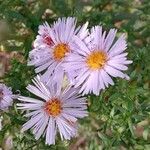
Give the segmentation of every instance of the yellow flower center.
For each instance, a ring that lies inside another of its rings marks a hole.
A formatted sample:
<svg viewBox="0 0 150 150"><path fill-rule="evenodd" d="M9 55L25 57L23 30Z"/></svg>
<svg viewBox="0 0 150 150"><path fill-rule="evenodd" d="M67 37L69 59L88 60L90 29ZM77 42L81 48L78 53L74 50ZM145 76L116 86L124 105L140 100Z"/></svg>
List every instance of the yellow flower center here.
<svg viewBox="0 0 150 150"><path fill-rule="evenodd" d="M66 53L70 51L70 49L68 45L63 43L59 44L54 47L54 53L53 51L54 59L57 59L55 60L59 61L63 58L64 58Z"/></svg>
<svg viewBox="0 0 150 150"><path fill-rule="evenodd" d="M87 64L90 69L94 70L103 68L107 60L107 54L103 51L94 51L87 57L86 62Z"/></svg>
<svg viewBox="0 0 150 150"><path fill-rule="evenodd" d="M46 101L45 107L45 111L50 115L54 117L58 116L61 112L62 108L62 105L59 99L55 98L52 99L47 102Z"/></svg>

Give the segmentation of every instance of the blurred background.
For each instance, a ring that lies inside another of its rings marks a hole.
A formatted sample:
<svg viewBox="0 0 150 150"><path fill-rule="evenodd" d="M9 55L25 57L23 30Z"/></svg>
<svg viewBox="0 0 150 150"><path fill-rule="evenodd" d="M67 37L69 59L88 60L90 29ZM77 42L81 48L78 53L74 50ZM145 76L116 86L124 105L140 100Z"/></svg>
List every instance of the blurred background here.
<svg viewBox="0 0 150 150"><path fill-rule="evenodd" d="M38 26L46 21L50 24L59 17L70 16L75 16L78 20L78 25L82 24L87 21L89 21L89 27L96 25L102 25L105 30L107 31L112 28L118 28L118 36L122 33L126 33L128 44L129 59L133 60L133 64L131 64L127 73L131 77L130 81L126 81L119 79L115 79L115 85L102 92L100 96L92 96L88 97L89 107L89 117L80 121L79 130L79 136L70 141L61 142L59 136L55 146L46 146L43 139L36 141L30 131L23 134L20 131L21 126L27 119L23 118L21 112L17 112L15 103L12 109L4 113L0 112L0 148L6 150L33 150L44 150L48 149L61 150L110 150L150 150L150 44L150 0L0 0L0 82L4 82L13 88L14 92L18 92L19 89L23 95L29 95L29 93L24 89L34 76L34 71L32 67L27 67L26 64L29 52L32 48L32 44L37 34Z"/></svg>

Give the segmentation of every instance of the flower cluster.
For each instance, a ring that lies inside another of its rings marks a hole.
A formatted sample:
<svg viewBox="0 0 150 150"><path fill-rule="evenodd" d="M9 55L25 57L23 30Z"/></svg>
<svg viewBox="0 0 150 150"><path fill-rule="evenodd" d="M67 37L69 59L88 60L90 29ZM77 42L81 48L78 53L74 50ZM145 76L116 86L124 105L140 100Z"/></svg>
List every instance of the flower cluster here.
<svg viewBox="0 0 150 150"><path fill-rule="evenodd" d="M88 30L88 22L81 26L76 26L77 21L76 18L70 17L59 19L51 25L47 23L39 26L38 34L33 44L33 50L30 51L29 55L28 66L35 66L35 71L38 75L32 80L34 85L29 84L26 89L36 96L35 98L21 96L17 99L21 102L17 104L18 108L26 112L25 116L30 119L23 125L22 132L31 128L37 140L42 136L45 136L47 145L55 144L55 138L58 131L62 140L69 140L73 137L77 135L77 130L78 126L77 119L86 117L88 115L87 108L87 101L85 95L92 94L99 95L101 91L105 89L110 85L114 85L112 77L119 77L125 79L129 79L128 75L123 72L128 69L127 65L132 63L132 61L127 59L127 52L125 52L127 45L124 34L122 35L116 40L116 36L117 30L112 29L107 33L103 31L101 26L95 26ZM3 107L8 107L5 102L12 101L11 96L12 94L6 87L2 92L0 84L0 110ZM67 78L67 86L63 87L64 78Z"/></svg>
<svg viewBox="0 0 150 150"><path fill-rule="evenodd" d="M130 78L123 72L128 69L127 65L133 62L127 59L127 52L125 52L127 45L124 34L120 36L116 41L115 39L117 30L111 29L107 35L106 31L102 31L102 26L97 26L93 27L89 32L88 27L88 23L76 28L76 19L71 17L67 18L58 19L51 27L46 23L39 27L39 34L34 42L34 49L30 52L28 65L32 65L36 67L36 73L42 73L41 77L43 82L47 84L51 84L51 81L55 82L61 86L64 76L67 76L69 83L75 87L80 88L79 92L83 95L92 93L99 96L101 90L102 90L109 86L114 84L112 77L118 77L128 79Z"/></svg>

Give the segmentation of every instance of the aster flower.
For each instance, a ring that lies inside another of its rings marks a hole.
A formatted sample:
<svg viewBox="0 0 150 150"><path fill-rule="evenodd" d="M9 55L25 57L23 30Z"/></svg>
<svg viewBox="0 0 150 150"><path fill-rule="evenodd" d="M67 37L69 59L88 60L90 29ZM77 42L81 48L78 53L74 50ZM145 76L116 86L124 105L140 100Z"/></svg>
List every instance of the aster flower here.
<svg viewBox="0 0 150 150"><path fill-rule="evenodd" d="M127 46L124 34L120 36L117 41L114 42L115 37L117 32L115 29L111 29L106 37L106 32L105 30L102 34L102 27L100 26L96 26L91 29L91 34L90 34L88 39L90 39L89 42L84 43L77 37L75 38L76 42L80 48L75 51L77 52L75 52L68 57L65 64L64 65L66 71L77 72L77 75L75 83L75 87L79 87L80 86L81 88L79 92L84 94L93 93L97 95L99 95L100 90L105 89L110 83L110 85L114 85L114 83L112 79L112 77L117 77L129 79L129 77L124 73L122 72L128 69L127 65L132 63L132 61L128 60L127 59L127 54L129 53L123 52L126 50Z"/></svg>
<svg viewBox="0 0 150 150"><path fill-rule="evenodd" d="M39 34L36 39L34 43L34 48L29 54L29 58L28 65L30 66L32 65L36 67L35 71L36 73L40 73L40 72L44 73L41 78L46 83L52 80L58 82L56 83L61 83L65 73L63 68L62 65L65 61L66 57L73 51L77 49L77 48L74 42L74 38L75 36L79 37L83 41L88 34L88 30L87 29L88 23L87 23L80 27L76 28L76 19L71 17L67 17L69 18L64 18L60 19L60 17L51 27L46 23L39 27ZM69 76L70 78L72 73L71 72ZM68 73L65 74L68 76Z"/></svg>
<svg viewBox="0 0 150 150"><path fill-rule="evenodd" d="M15 94L14 96L13 94L11 90L12 89L8 87L4 84L1 84L0 82L0 110L7 110L9 106L11 106L13 102L13 98L16 98Z"/></svg>
<svg viewBox="0 0 150 150"><path fill-rule="evenodd" d="M28 129L32 128L36 139L38 140L42 135L47 137L46 138L46 142L45 143L49 145L54 144L55 144L55 138L57 131L59 131L61 139L65 139L69 140L77 134L77 118L82 118L86 116L87 116L87 110L86 112L87 107L85 98L83 98L78 94L78 90L73 88L71 88L59 89L57 85L51 84L51 86L46 86L41 80L39 76L37 76L33 81L35 85L28 85L27 88L30 92L39 97L40 98L35 98L20 96L18 99L22 102L18 104L17 104L19 109L25 110L29 110L25 116L30 118L23 126L22 131L28 130Z"/></svg>

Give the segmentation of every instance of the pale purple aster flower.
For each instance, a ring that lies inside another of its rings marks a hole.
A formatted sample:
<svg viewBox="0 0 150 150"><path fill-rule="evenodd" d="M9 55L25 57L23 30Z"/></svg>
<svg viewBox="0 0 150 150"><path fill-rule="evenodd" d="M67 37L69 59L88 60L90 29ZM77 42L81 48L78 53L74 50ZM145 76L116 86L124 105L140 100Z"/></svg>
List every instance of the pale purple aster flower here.
<svg viewBox="0 0 150 150"><path fill-rule="evenodd" d="M100 26L96 26L91 29L91 33L86 43L81 41L80 38L76 37L76 42L80 48L75 51L77 52L75 52L68 57L65 64L64 65L66 71L69 72L77 72L77 75L75 83L75 87L81 87L80 91L78 92L85 94L94 93L95 95L99 95L100 90L104 89L110 85L108 84L113 85L114 83L111 77L117 77L129 79L129 77L124 73L122 72L128 69L127 65L132 63L132 61L128 60L127 59L127 52L123 52L126 50L127 46L126 42L125 37L126 36L122 35L114 42L115 37L117 32L115 29L111 29L107 35L106 36L106 31L102 32L102 27Z"/></svg>
<svg viewBox="0 0 150 150"><path fill-rule="evenodd" d="M60 18L50 27L47 23L42 26L40 26L39 33L40 34L35 41L34 45L34 49L29 53L29 58L28 65L32 65L36 67L35 71L36 73L40 73L40 72L44 73L41 78L46 83L51 81L51 80L55 81L61 85L64 75L65 74L68 76L68 73L65 73L62 65L65 61L67 56L73 51L77 49L76 45L74 42L74 37L76 36L80 38L80 39L84 41L84 40L88 34L88 28L87 30L88 23L87 23L80 27L76 28L76 19L71 17L67 17L69 18L64 18L60 19ZM70 75L74 75L70 72L69 71L70 82L73 77Z"/></svg>
<svg viewBox="0 0 150 150"><path fill-rule="evenodd" d="M12 106L13 100L14 97L15 99L15 95L13 95L11 88L8 87L4 84L0 83L0 110L7 110L9 106Z"/></svg>
<svg viewBox="0 0 150 150"><path fill-rule="evenodd" d="M21 103L17 104L18 108L23 110L27 110L27 114L25 116L30 118L30 120L23 125L22 132L31 128L33 130L33 134L35 135L36 140L38 140L41 136L46 137L46 141L45 143L49 145L54 144L55 144L55 138L57 131L59 131L61 139L63 140L64 139L69 140L77 134L77 118L82 118L86 116L87 116L87 104L86 99L81 97L78 93L78 89L71 88L59 89L58 86L51 84L51 86L46 86L41 80L39 76L37 76L33 81L34 85L28 85L27 88L30 92L39 97L40 98L34 98L21 96L17 99L21 101Z"/></svg>

